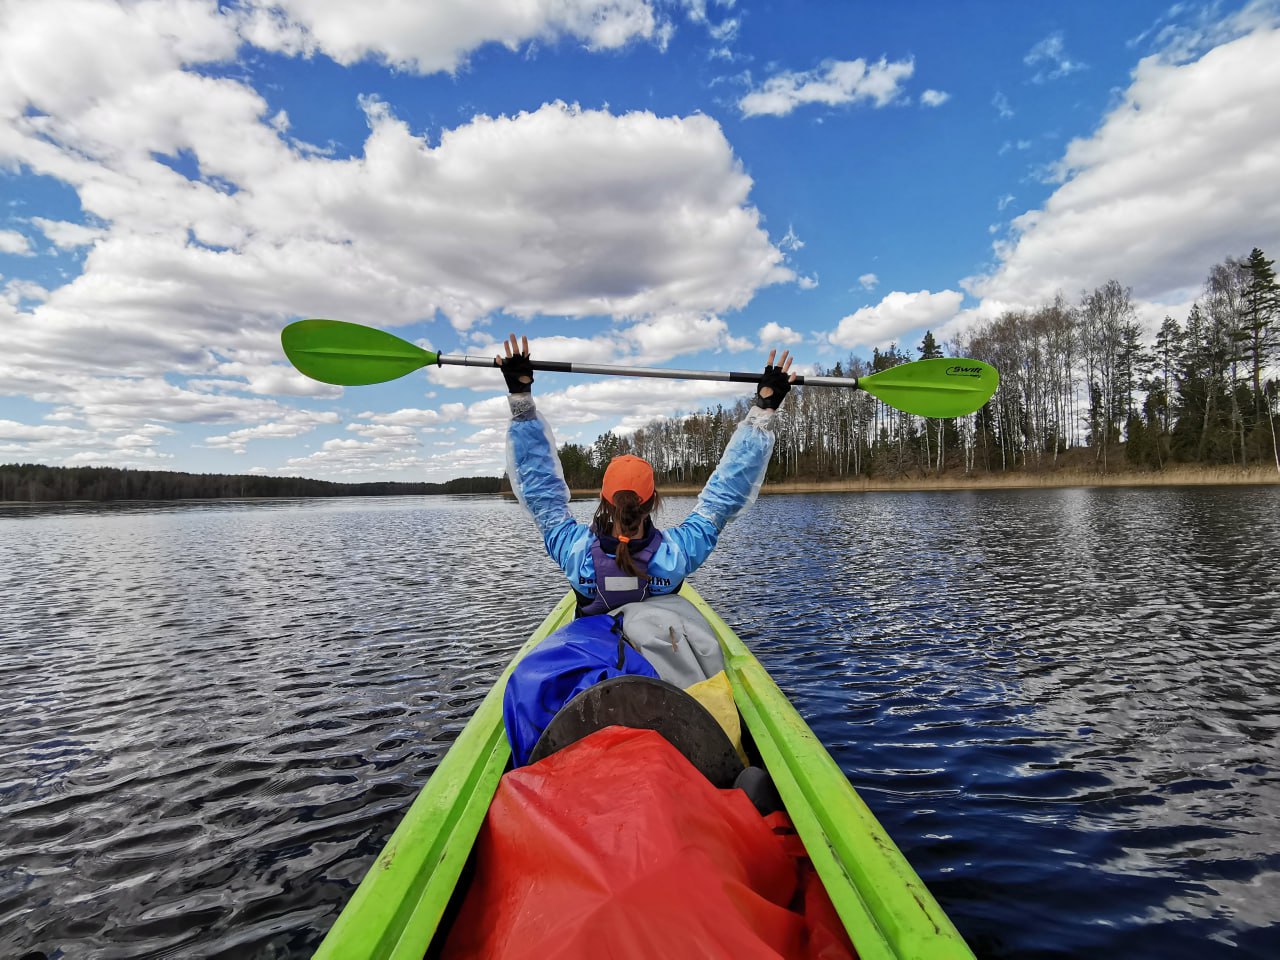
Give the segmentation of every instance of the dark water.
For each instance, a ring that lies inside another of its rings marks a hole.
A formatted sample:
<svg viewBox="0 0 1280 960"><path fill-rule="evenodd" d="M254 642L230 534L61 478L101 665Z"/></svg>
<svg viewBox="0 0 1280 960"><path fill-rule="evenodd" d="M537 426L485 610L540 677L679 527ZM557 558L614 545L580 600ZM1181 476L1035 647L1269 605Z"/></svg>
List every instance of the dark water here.
<svg viewBox="0 0 1280 960"><path fill-rule="evenodd" d="M766 497L730 530L695 584L761 656L981 957L1280 957L1280 487ZM308 955L506 660L564 591L518 507L495 499L422 499L0 509L0 957L290 957ZM678 520L693 501L670 499L666 517Z"/></svg>

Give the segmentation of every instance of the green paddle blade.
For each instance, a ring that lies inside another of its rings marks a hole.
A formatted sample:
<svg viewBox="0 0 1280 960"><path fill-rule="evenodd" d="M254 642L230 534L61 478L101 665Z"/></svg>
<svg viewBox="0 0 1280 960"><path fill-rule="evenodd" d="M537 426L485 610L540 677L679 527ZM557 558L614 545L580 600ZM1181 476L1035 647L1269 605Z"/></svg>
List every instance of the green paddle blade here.
<svg viewBox="0 0 1280 960"><path fill-rule="evenodd" d="M857 386L897 409L924 417L948 418L966 415L979 409L991 398L999 384L998 372L994 367L977 360L950 358L933 358L904 364L858 379Z"/></svg>
<svg viewBox="0 0 1280 960"><path fill-rule="evenodd" d="M437 355L382 330L346 322L326 319L305 319L290 324L282 331L281 338L285 354L293 365L306 376L326 383L348 386L373 384L394 380L422 367L437 362Z"/></svg>

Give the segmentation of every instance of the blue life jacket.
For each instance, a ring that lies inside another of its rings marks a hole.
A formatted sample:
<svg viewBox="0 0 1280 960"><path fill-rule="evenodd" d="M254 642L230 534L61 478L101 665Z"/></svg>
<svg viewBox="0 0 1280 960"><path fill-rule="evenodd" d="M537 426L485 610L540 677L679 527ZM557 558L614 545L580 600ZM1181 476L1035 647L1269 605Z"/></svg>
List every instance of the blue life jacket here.
<svg viewBox="0 0 1280 960"><path fill-rule="evenodd" d="M662 532L650 526L650 535L638 548L631 551L631 557L641 575L633 576L622 569L615 555L607 554L600 535L594 537L590 547L594 571L594 580L580 576L577 588L577 616L582 617L605 613L625 604L644 600L650 593L649 563L662 542ZM617 540L607 537L616 550Z"/></svg>

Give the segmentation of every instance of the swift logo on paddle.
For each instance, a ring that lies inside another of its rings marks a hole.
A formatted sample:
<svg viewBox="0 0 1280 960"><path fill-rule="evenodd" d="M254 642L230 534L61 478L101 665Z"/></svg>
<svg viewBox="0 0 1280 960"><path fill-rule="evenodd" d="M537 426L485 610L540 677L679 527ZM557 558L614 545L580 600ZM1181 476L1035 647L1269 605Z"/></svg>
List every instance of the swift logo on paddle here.
<svg viewBox="0 0 1280 960"><path fill-rule="evenodd" d="M962 376L976 378L981 377L983 371L981 367L953 365L948 367L945 371L945 376Z"/></svg>

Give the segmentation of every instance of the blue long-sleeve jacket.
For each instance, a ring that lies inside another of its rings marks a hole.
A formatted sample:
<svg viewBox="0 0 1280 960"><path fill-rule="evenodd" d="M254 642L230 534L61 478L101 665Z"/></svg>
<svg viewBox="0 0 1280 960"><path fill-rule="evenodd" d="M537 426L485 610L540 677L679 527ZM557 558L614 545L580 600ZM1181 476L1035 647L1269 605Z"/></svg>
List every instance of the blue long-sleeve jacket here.
<svg viewBox="0 0 1280 960"><path fill-rule="evenodd" d="M709 556L726 524L753 502L759 493L775 442L770 411L753 407L732 435L718 465L704 487L691 514L678 525L662 530L662 541L648 565L652 593L659 595L677 590L684 578L693 573ZM588 525L575 520L568 509L570 494L562 472L550 424L537 412L531 394L514 394L509 397L512 412L507 441L508 473L516 496L531 514L553 561L562 569L573 586L594 582L595 572L590 548L596 537Z"/></svg>

